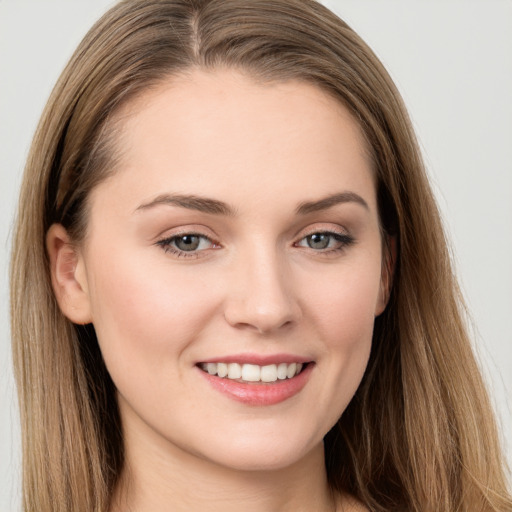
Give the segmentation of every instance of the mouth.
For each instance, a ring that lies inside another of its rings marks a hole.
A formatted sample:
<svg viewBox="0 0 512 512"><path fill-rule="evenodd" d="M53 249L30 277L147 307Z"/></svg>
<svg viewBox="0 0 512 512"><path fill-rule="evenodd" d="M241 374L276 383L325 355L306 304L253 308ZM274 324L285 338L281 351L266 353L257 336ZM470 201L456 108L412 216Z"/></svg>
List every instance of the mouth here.
<svg viewBox="0 0 512 512"><path fill-rule="evenodd" d="M251 364L240 360L201 362L195 365L199 372L204 378L205 382L213 389L231 399L249 406L268 406L284 402L299 394L309 381L316 365L314 361L293 361L289 357L287 362L282 361L273 363L267 360L261 361L262 365L255 364L254 358Z"/></svg>
<svg viewBox="0 0 512 512"><path fill-rule="evenodd" d="M254 364L245 364L234 362L210 362L206 363L199 363L198 366L201 370L210 375L243 383L264 383L268 384L295 378L311 363L294 362L288 363L270 364L262 366Z"/></svg>

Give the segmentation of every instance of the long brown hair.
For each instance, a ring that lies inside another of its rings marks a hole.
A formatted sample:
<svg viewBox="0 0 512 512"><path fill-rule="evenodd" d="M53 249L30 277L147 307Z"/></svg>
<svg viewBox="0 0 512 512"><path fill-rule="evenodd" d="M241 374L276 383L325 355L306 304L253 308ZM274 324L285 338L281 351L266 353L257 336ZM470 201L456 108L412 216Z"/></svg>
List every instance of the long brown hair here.
<svg viewBox="0 0 512 512"><path fill-rule="evenodd" d="M87 230L87 199L92 189L115 169L116 115L122 106L148 88L191 67L214 69L221 66L239 69L260 81L302 80L314 84L333 95L351 111L359 123L370 148L377 181L380 220L385 233L396 237L398 248L390 302L385 312L376 319L371 357L363 381L344 414L325 438L326 464L331 488L356 495L371 511L512 511L512 502L506 488L503 460L491 408L467 335L461 298L455 281L440 218L426 175L411 125L401 99L387 72L366 44L341 20L314 0L124 0L104 15L86 35L57 83L44 112L28 158L21 193L11 266L11 310L14 360L20 403L23 438L23 493L25 511L56 512L106 512L123 464L123 444L114 386L102 361L93 327L72 325L59 310L51 285L44 235L53 223L61 223L78 242Z"/></svg>

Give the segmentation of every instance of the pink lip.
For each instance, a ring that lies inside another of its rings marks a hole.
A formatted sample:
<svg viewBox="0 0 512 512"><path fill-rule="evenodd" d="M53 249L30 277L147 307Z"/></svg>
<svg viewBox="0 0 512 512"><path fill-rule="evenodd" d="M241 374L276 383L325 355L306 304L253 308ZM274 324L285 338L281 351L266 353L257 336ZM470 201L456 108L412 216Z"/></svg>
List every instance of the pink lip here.
<svg viewBox="0 0 512 512"><path fill-rule="evenodd" d="M279 364L284 363L289 364L294 363L304 363L311 362L311 358L302 357L297 355L287 354L275 354L263 355L247 353L242 353L240 354L223 356L201 361L201 363L209 363L207 362L216 363L228 363L251 364L262 366L273 364Z"/></svg>
<svg viewBox="0 0 512 512"><path fill-rule="evenodd" d="M299 393L307 383L315 363L309 363L303 371L296 376L290 379L279 380L273 383L247 383L211 375L197 367L197 369L200 373L215 390L219 391L234 400L249 405L258 406L273 405L284 401ZM222 359L221 362L230 362L226 359ZM248 362L246 364L258 364ZM240 362L240 358L235 361ZM296 362L296 359L291 362Z"/></svg>

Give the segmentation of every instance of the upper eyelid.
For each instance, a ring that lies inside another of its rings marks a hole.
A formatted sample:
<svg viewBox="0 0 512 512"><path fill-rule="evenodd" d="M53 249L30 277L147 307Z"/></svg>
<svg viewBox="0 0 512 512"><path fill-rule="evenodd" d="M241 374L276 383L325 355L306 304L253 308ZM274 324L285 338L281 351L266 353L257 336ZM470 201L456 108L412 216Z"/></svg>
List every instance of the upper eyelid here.
<svg viewBox="0 0 512 512"><path fill-rule="evenodd" d="M168 235L163 236L162 239L171 239L178 238L186 236L195 236L212 240L212 237L203 233L198 232L189 230L190 231L185 231L177 233L173 233Z"/></svg>
<svg viewBox="0 0 512 512"><path fill-rule="evenodd" d="M162 244L165 242L169 242L169 243L175 239L180 238L186 236L196 236L207 240L213 244L220 245L217 241L210 236L201 233L190 231L185 231L180 233L172 234L162 237L157 240L157 244Z"/></svg>
<svg viewBox="0 0 512 512"><path fill-rule="evenodd" d="M190 235L199 236L207 239L217 245L221 246L221 237L210 228L200 224L178 227L164 230L161 234L156 237L155 242L157 243L170 240L181 236ZM291 243L295 243L303 238L317 233L334 234L344 236L351 236L350 230L343 226L325 222L319 222L318 224L299 229L291 237L294 241Z"/></svg>
<svg viewBox="0 0 512 512"><path fill-rule="evenodd" d="M211 229L201 225L192 225L190 226L173 228L169 228L162 231L155 237L156 241L168 239L188 235L192 235L204 237L210 240L215 241L219 238Z"/></svg>
<svg viewBox="0 0 512 512"><path fill-rule="evenodd" d="M323 228L315 228L310 230L306 230L304 235L302 236L308 236L309 234L322 233L342 234L346 234L346 230L342 229L328 228L321 229Z"/></svg>
<svg viewBox="0 0 512 512"><path fill-rule="evenodd" d="M317 233L334 234L344 236L350 236L349 230L340 226L340 227L336 228L331 226L327 227L316 226L314 227L308 228L298 231L294 238L300 240L306 237Z"/></svg>
<svg viewBox="0 0 512 512"><path fill-rule="evenodd" d="M219 244L217 235L208 234L200 230L192 229L180 229L181 230L172 233L159 235L157 240L168 240L173 238L177 238L188 235L203 237ZM350 235L347 229L341 228L338 229L330 227L323 228L319 227L316 227L311 229L300 230L292 237L295 239L300 239L318 233L346 235Z"/></svg>
<svg viewBox="0 0 512 512"><path fill-rule="evenodd" d="M185 236L197 236L208 240L213 243L220 245L220 243L211 236L203 233L191 230L185 230L177 233L173 233L165 236L160 237L156 242L163 242L168 241ZM314 234L329 234L333 235L350 236L345 230L327 229L320 229L316 228L296 235L295 239L300 241L305 238Z"/></svg>
<svg viewBox="0 0 512 512"><path fill-rule="evenodd" d="M313 235L318 234L329 235L327 236L335 237L337 236L342 238L348 240L354 241L354 237L348 233L344 233L330 230L317 230L306 234L298 238L296 242L293 243L296 244Z"/></svg>

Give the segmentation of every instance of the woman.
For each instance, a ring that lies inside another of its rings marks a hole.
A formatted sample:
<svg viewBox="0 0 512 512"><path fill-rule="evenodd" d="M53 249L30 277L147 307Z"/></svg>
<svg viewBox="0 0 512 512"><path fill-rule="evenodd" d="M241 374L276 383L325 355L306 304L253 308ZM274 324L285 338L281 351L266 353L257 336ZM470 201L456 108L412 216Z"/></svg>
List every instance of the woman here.
<svg viewBox="0 0 512 512"><path fill-rule="evenodd" d="M57 84L42 119L28 161L22 189L12 268L12 315L15 358L24 432L24 497L26 510L301 510L509 510L511 505L489 402L470 349L440 221L404 107L386 71L355 33L322 6L310 1L124 1L113 8L90 30Z"/></svg>

